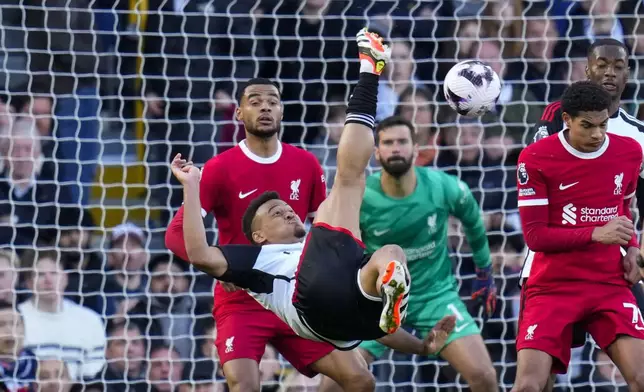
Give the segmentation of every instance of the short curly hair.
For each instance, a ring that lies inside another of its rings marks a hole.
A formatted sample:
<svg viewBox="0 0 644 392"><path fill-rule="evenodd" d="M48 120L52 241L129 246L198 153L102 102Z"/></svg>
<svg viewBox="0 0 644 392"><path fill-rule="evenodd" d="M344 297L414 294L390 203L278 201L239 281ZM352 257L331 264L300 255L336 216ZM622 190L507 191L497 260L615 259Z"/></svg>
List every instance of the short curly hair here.
<svg viewBox="0 0 644 392"><path fill-rule="evenodd" d="M252 237L253 230L252 228L252 224L257 213L257 212L262 205L271 200L279 200L280 198L279 194L274 191L268 191L263 193L256 198L251 201L248 207L244 213L242 220L242 229L245 236L252 244L257 245L254 241Z"/></svg>
<svg viewBox="0 0 644 392"><path fill-rule="evenodd" d="M590 81L580 81L572 84L566 89L561 99L561 108L562 112L566 113L572 117L577 117L582 112L595 112L609 109L612 101L610 94L604 88L598 84Z"/></svg>

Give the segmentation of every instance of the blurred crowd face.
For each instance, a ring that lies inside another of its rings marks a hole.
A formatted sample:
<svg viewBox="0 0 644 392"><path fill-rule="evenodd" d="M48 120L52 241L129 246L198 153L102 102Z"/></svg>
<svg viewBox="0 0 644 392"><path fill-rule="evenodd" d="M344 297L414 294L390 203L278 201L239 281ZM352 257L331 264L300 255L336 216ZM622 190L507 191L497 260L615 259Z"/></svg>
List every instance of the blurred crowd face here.
<svg viewBox="0 0 644 392"><path fill-rule="evenodd" d="M143 268L147 262L147 254L142 244L136 237L128 236L115 242L114 242L108 256L108 263L111 268L118 271L129 272L138 272L143 270Z"/></svg>
<svg viewBox="0 0 644 392"><path fill-rule="evenodd" d="M217 336L217 332L216 327L213 325L208 328L204 330L204 337L203 342L201 346L201 352L203 356L207 358L211 358L215 360L219 359L217 351L215 345L215 341Z"/></svg>
<svg viewBox="0 0 644 392"><path fill-rule="evenodd" d="M445 133L445 142L452 147L452 153L459 157L459 163L466 164L471 164L478 163L478 159L480 154L480 140L484 130L480 124L476 124L461 124L451 131Z"/></svg>
<svg viewBox="0 0 644 392"><path fill-rule="evenodd" d="M16 269L12 260L8 257L4 255L0 255L0 300L10 303L14 303L15 289L18 278Z"/></svg>
<svg viewBox="0 0 644 392"><path fill-rule="evenodd" d="M272 85L265 85L249 85L245 90L239 106L236 111L236 119L244 123L246 132L254 136L265 139L271 138L279 132L283 115L283 107L278 89Z"/></svg>
<svg viewBox="0 0 644 392"><path fill-rule="evenodd" d="M411 51L411 48L408 43L398 41L393 43L391 56L392 60L389 72L390 78L394 85L398 87L406 88L411 82L414 70L414 64Z"/></svg>
<svg viewBox="0 0 644 392"><path fill-rule="evenodd" d="M554 55L554 49L556 45L558 37L554 22L547 19L533 19L526 22L526 38L528 39L527 52L527 57L537 59L544 61L548 61L552 59Z"/></svg>
<svg viewBox="0 0 644 392"><path fill-rule="evenodd" d="M478 55L476 56L479 60L484 62L488 64L497 74L502 80L506 68L503 60L502 55L501 49L497 43L490 41L484 41L486 40L480 42L478 49Z"/></svg>
<svg viewBox="0 0 644 392"><path fill-rule="evenodd" d="M150 284L150 288L152 293L156 294L157 299L163 302L165 300L169 301L173 297L178 294L183 294L187 292L189 287L189 282L183 270L175 263L170 263L162 262L157 264L152 273Z"/></svg>
<svg viewBox="0 0 644 392"><path fill-rule="evenodd" d="M148 370L150 383L160 392L169 392L173 391L176 385L181 381L181 377L183 370L183 363L180 361L179 354L172 350L164 348L160 348L155 350L151 353Z"/></svg>
<svg viewBox="0 0 644 392"><path fill-rule="evenodd" d="M459 52L461 56L458 57L464 57L471 53L473 49L477 42L479 42L480 27L477 21L473 20L467 20L459 22L459 27L457 32L458 44Z"/></svg>
<svg viewBox="0 0 644 392"><path fill-rule="evenodd" d="M67 367L63 361L51 359L49 360L43 360L39 361L37 376L38 392L69 392L72 387L72 382Z"/></svg>
<svg viewBox="0 0 644 392"><path fill-rule="evenodd" d="M106 350L106 358L108 361L109 367L115 370L119 373L123 373L135 377L140 375L144 367L143 359L145 356L145 344L143 338L139 329L131 324L128 328L124 326L113 331L112 335L108 337L108 342Z"/></svg>
<svg viewBox="0 0 644 392"><path fill-rule="evenodd" d="M329 140L333 144L338 144L340 140L342 133L344 129L344 123L346 119L346 115L344 110L342 109L337 110L335 108L331 109L327 118L326 125L326 130Z"/></svg>
<svg viewBox="0 0 644 392"><path fill-rule="evenodd" d="M50 303L57 302L61 300L67 285L67 276L59 263L55 260L48 258L42 258L35 263L29 283L30 289L35 293L35 301L46 301Z"/></svg>
<svg viewBox="0 0 644 392"><path fill-rule="evenodd" d="M432 126L433 122L433 117L434 115L431 109L431 103L423 94L415 94L404 97L400 104L401 105L400 116L413 124L418 128L427 128Z"/></svg>
<svg viewBox="0 0 644 392"><path fill-rule="evenodd" d="M23 321L19 312L15 308L0 309L0 357L17 357L23 349L24 335L25 334Z"/></svg>
<svg viewBox="0 0 644 392"><path fill-rule="evenodd" d="M85 230L78 230L74 229L72 230L68 230L62 233L60 237L59 243L62 253L62 257L67 265L71 268L77 265L83 260L85 253L89 248L90 237L91 237L89 232Z"/></svg>
<svg viewBox="0 0 644 392"><path fill-rule="evenodd" d="M500 0L491 3L492 10L491 14L496 20L509 22L514 18L515 18L517 13L512 0Z"/></svg>
<svg viewBox="0 0 644 392"><path fill-rule="evenodd" d="M10 173L13 180L17 181L24 180L28 180L34 176L36 171L36 164L38 157L40 154L40 149L38 145L39 141L31 137L21 135L10 139L8 149L8 158L6 162Z"/></svg>
<svg viewBox="0 0 644 392"><path fill-rule="evenodd" d="M599 16L614 16L620 4L621 0L597 0L593 1L582 1L581 3L585 10L592 16L598 17Z"/></svg>

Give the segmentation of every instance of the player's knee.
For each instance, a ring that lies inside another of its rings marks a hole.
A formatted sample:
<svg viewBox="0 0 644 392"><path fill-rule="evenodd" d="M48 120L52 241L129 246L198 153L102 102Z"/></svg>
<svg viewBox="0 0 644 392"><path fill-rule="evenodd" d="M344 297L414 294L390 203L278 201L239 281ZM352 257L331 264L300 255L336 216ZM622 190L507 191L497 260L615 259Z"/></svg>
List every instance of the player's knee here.
<svg viewBox="0 0 644 392"><path fill-rule="evenodd" d="M638 371L637 371L632 380L627 380L629 385L629 390L634 391L644 392L644 370L640 370Z"/></svg>
<svg viewBox="0 0 644 392"><path fill-rule="evenodd" d="M497 391L498 387L496 370L492 367L482 367L476 369L468 375L468 383L473 391Z"/></svg>
<svg viewBox="0 0 644 392"><path fill-rule="evenodd" d="M261 389L259 380L254 377L244 377L243 375L231 372L227 372L226 375L226 379L230 392L260 392Z"/></svg>
<svg viewBox="0 0 644 392"><path fill-rule="evenodd" d="M512 392L542 392L543 387L540 384L537 379L526 378L518 379L515 383Z"/></svg>
<svg viewBox="0 0 644 392"><path fill-rule="evenodd" d="M381 249L384 255L387 255L387 260L396 260L402 263L406 264L406 256L404 250L400 246L393 244L388 245L384 245Z"/></svg>
<svg viewBox="0 0 644 392"><path fill-rule="evenodd" d="M348 391L371 392L375 390L376 384L375 378L368 368L362 368L356 369L349 374L345 376L340 384L344 391Z"/></svg>

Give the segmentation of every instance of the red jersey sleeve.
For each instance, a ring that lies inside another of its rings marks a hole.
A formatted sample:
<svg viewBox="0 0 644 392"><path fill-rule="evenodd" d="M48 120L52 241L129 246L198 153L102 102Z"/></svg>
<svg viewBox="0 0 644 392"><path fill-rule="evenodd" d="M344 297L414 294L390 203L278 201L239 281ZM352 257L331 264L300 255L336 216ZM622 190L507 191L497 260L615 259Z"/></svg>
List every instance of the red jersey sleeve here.
<svg viewBox="0 0 644 392"><path fill-rule="evenodd" d="M522 228L527 245L530 250L537 252L559 252L582 247L591 243L593 228L572 228L554 227L549 224L549 194L544 169L546 165L538 159L533 148L536 144L523 150L519 158L517 170L517 178L519 198L518 204Z"/></svg>
<svg viewBox="0 0 644 392"><path fill-rule="evenodd" d="M310 202L308 214L309 217L313 218L321 203L325 200L327 192L326 181L323 169L315 156L309 153L313 172L313 193Z"/></svg>
<svg viewBox="0 0 644 392"><path fill-rule="evenodd" d="M200 197L202 218L213 211L221 201L220 192L221 187L225 182L224 176L225 172L220 168L219 159L213 158L206 163L202 170L202 174L200 184ZM165 239L165 246L176 255L185 260L188 260L183 234L183 205L172 219L166 232Z"/></svg>

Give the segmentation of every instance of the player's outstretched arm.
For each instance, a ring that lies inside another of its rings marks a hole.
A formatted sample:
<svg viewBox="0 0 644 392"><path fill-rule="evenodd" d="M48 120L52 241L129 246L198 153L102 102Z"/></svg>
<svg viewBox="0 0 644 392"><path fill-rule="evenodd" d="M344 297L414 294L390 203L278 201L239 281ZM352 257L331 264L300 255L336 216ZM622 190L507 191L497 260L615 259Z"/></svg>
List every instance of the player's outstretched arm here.
<svg viewBox="0 0 644 392"><path fill-rule="evenodd" d="M228 265L223 253L217 248L208 246L205 229L201 215L201 206L199 194L199 184L201 173L192 163L181 158L181 154L177 154L173 160L172 165L172 171L175 176L183 186L184 190L184 199L183 234L188 261L198 269L216 278L220 277L227 271Z"/></svg>
<svg viewBox="0 0 644 392"><path fill-rule="evenodd" d="M437 354L443 348L447 341L455 326L456 320L455 316L451 315L445 317L438 322L425 338L424 340L419 339L401 328L395 332L377 340L380 343L393 349L404 353L428 356Z"/></svg>

